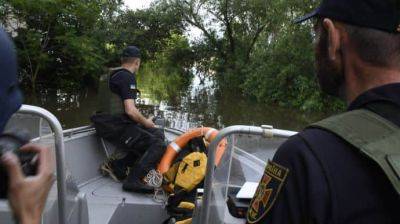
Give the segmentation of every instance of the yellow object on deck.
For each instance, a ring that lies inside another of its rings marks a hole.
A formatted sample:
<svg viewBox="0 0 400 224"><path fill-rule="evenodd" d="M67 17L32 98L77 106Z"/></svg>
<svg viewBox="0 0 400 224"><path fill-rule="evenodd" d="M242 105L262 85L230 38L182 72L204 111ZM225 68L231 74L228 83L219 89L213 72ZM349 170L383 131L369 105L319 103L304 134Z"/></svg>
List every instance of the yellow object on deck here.
<svg viewBox="0 0 400 224"><path fill-rule="evenodd" d="M195 206L195 204L190 202L186 202L185 201L181 202L178 206L178 208L181 208L190 210L194 210Z"/></svg>
<svg viewBox="0 0 400 224"><path fill-rule="evenodd" d="M207 162L207 157L205 153L197 152L193 152L184 158L179 165L178 171L175 180L175 185L176 185L184 189L188 192L192 191L205 177Z"/></svg>
<svg viewBox="0 0 400 224"><path fill-rule="evenodd" d="M192 218L190 218L188 219L176 222L176 224L191 224L192 222Z"/></svg>

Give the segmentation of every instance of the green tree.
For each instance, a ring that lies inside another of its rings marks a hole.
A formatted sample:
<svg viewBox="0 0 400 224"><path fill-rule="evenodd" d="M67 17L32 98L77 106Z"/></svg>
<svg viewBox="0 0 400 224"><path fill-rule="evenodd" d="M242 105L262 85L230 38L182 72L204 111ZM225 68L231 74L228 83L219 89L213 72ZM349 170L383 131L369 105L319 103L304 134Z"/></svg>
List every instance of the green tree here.
<svg viewBox="0 0 400 224"><path fill-rule="evenodd" d="M0 9L7 9L0 18L2 23L6 25L16 21L20 25L16 27L10 27L11 31L17 33L14 39L18 52L21 73L23 81L29 85L34 91L38 83L45 83L54 87L61 86L81 86L86 80L90 80L103 70L103 65L106 60L103 55L105 45L96 33L99 31L98 26L113 13L105 9L116 8L121 4L121 0L90 0L86 1L70 0L40 0L34 1L8 0L10 1L0 3Z"/></svg>
<svg viewBox="0 0 400 224"><path fill-rule="evenodd" d="M252 57L252 63L246 68L245 73L247 74L245 82L241 86L242 90L248 95L255 97L260 102L278 104L284 106L297 108L303 110L339 110L343 108L343 104L338 101L323 94L319 90L315 76L314 65L314 57L313 44L314 34L311 21L300 25L292 23L295 19L309 12L315 8L317 2L310 0L308 1L279 1L277 5L277 14L281 16L276 22L274 31L263 34Z"/></svg>
<svg viewBox="0 0 400 224"><path fill-rule="evenodd" d="M238 91L259 101L291 107L295 107L305 110L334 110L342 108L342 105L320 93L314 77L313 31L311 21L301 25L294 25L293 20L315 9L319 1L313 0L278 0L274 1L256 0L211 0L207 1L197 0L165 0L174 10L179 12L186 24L197 28L203 32L203 38L194 42L193 50L195 51L196 69L202 73L214 75L220 88L230 91Z"/></svg>
<svg viewBox="0 0 400 224"><path fill-rule="evenodd" d="M142 49L142 67L138 73L138 86L144 93L151 94L151 98L156 101L161 101L166 100L175 105L179 104L181 95L187 88L190 84L190 80L193 78L192 69L195 58L187 37L184 36L185 27L179 14L163 2L159 1L154 3L150 8L142 10L127 10L120 13L112 23L112 27L110 31L109 47L115 51L114 57L107 63L110 67L119 65L119 51L129 45L135 45Z"/></svg>
<svg viewBox="0 0 400 224"><path fill-rule="evenodd" d="M138 74L138 86L146 93L151 93L152 99L159 102L166 100L173 105L179 106L182 94L187 90L193 77L192 71L193 61L193 53L189 45L187 38L179 34L173 34L171 37L165 40L166 44L162 51L155 53L154 59L147 60Z"/></svg>
<svg viewBox="0 0 400 224"><path fill-rule="evenodd" d="M132 10L128 10L121 12L111 24L110 35L108 43L112 44L114 49L122 49L128 45L135 45L141 48L144 61L155 58L156 53L162 51L167 44L168 39L173 35L176 34L182 35L184 31L182 20L177 13L169 8L164 4L158 3L147 9L134 11ZM116 65L119 60L118 56L111 61Z"/></svg>
<svg viewBox="0 0 400 224"><path fill-rule="evenodd" d="M275 8L271 6L271 1L259 0L249 0L245 1L239 0L212 0L208 1L198 0L166 0L170 6L180 13L182 18L187 24L195 27L202 31L204 38L199 44L202 46L208 46L208 50L214 54L208 54L209 60L213 60L217 74L227 76L232 73L236 78L228 77L222 77L223 80L236 83L230 83L235 87L244 80L244 76L239 75L242 66L249 63L252 55L259 40L263 33L272 29L276 18ZM203 49L203 47L198 48Z"/></svg>

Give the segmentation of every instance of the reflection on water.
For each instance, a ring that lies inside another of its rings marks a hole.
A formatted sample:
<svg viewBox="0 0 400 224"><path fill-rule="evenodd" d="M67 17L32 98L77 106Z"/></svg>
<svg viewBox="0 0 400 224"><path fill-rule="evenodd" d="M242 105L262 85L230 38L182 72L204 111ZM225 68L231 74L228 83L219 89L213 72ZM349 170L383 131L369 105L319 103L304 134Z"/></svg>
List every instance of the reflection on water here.
<svg viewBox="0 0 400 224"><path fill-rule="evenodd" d="M260 125L265 124L272 125L276 128L294 130L299 130L307 124L318 120L325 115L319 114L305 113L275 106L253 102L235 93L223 93L215 90L213 82L209 79L201 80L195 76L190 85L183 87L177 92L177 96L172 96L166 93L167 99L162 99L158 96L156 97L145 87L155 83L139 83L142 92L141 99L138 99L139 107L143 110L146 115L150 114L162 116L166 118L168 127L184 130L200 126L210 126L218 128L239 124L248 125ZM84 90L71 92L45 90L35 96L26 96L25 104L37 105L46 108L57 116L65 128L71 128L90 124L89 117L98 109L98 95L95 90L88 89Z"/></svg>

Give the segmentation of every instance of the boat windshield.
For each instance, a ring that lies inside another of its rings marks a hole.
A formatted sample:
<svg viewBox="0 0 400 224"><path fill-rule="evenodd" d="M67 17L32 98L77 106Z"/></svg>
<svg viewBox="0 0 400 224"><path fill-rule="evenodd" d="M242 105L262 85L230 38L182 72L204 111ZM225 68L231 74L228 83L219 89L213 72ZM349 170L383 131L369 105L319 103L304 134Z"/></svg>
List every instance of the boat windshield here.
<svg viewBox="0 0 400 224"><path fill-rule="evenodd" d="M219 165L215 170L212 181L212 190L211 199L209 203L209 210L208 217L204 217L208 220L203 220L203 223L244 223L243 219L234 218L230 213L227 205L228 197L236 196L241 187L247 182L251 182L258 183L261 178L267 162L269 160L273 157L277 149L286 139L281 137L265 138L260 135L240 134L234 134L227 137L227 147Z"/></svg>

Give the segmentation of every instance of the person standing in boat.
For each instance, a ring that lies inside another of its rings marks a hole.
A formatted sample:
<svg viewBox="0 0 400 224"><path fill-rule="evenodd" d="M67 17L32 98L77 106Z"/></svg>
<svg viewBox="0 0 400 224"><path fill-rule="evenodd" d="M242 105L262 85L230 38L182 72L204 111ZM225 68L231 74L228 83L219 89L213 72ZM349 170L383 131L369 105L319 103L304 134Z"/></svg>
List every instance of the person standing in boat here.
<svg viewBox="0 0 400 224"><path fill-rule="evenodd" d="M122 127L122 133L115 132L124 151L129 154L121 158L112 158L104 163L100 168L116 180L123 181L123 189L127 191L146 193L152 192L154 188L148 185L144 180L144 178L150 170L154 169L165 151L164 136L163 131L157 128L154 123L152 117L147 118L136 108L135 101L138 93L136 79L136 73L139 70L141 62L141 53L139 48L135 46L129 46L122 52L121 63L121 67L114 70L109 77L108 87L112 93L109 100L111 101L108 106L108 112L113 116L121 117L122 122L118 122L117 126Z"/></svg>
<svg viewBox="0 0 400 224"><path fill-rule="evenodd" d="M293 224L302 223L348 223L379 224L400 223L400 72L400 0L324 0L316 11L297 21L299 23L314 18L316 41L315 45L317 75L321 88L326 93L340 97L348 103L347 112L327 119L312 125L290 139L279 148L272 161L269 161L247 213L247 223L289 223Z"/></svg>

